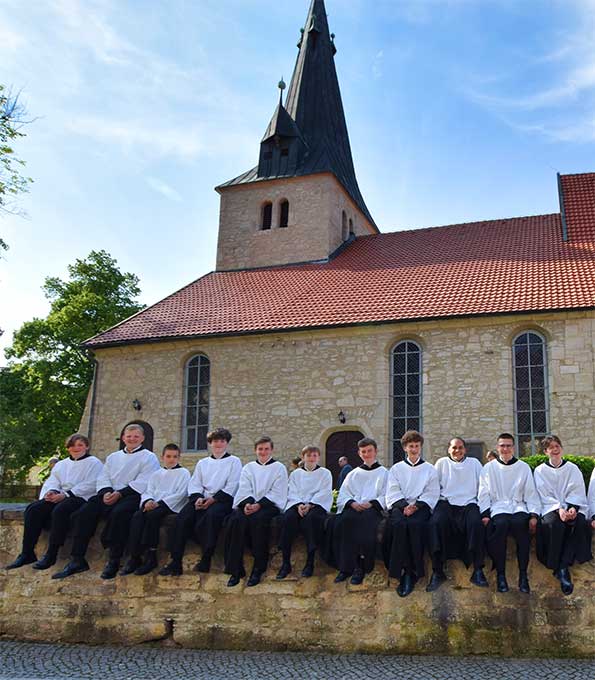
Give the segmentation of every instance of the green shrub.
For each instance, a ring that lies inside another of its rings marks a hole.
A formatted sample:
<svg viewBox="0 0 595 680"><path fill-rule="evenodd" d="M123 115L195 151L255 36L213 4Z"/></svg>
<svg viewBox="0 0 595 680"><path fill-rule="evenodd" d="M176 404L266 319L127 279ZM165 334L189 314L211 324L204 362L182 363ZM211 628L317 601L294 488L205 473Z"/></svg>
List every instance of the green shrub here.
<svg viewBox="0 0 595 680"><path fill-rule="evenodd" d="M582 473L585 481L586 489L588 487L592 472L595 467L595 458L587 456L564 455L564 459L572 462L578 466ZM521 458L525 462L534 470L539 465L546 462L549 458L545 455L534 455Z"/></svg>

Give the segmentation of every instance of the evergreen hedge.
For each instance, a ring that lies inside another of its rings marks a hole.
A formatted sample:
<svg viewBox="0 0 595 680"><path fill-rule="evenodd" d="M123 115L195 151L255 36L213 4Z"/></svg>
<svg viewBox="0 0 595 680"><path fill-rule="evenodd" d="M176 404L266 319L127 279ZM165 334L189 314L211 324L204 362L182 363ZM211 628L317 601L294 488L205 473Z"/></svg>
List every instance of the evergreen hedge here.
<svg viewBox="0 0 595 680"><path fill-rule="evenodd" d="M585 456L568 455L564 454L563 458L577 465L582 472L585 482L587 490L592 472L595 467L595 457ZM528 464L533 471L539 465L546 462L549 458L545 455L533 455L522 457L522 460Z"/></svg>

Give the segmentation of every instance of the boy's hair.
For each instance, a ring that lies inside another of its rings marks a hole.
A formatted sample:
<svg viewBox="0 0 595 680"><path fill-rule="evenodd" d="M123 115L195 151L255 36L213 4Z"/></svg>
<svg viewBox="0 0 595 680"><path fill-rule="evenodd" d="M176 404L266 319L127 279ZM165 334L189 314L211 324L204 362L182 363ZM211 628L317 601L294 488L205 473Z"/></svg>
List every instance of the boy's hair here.
<svg viewBox="0 0 595 680"><path fill-rule="evenodd" d="M401 439L401 444L404 448L406 444L418 442L423 445L424 441L422 434L415 430L409 430L404 433Z"/></svg>
<svg viewBox="0 0 595 680"><path fill-rule="evenodd" d="M133 423L126 426L123 434L131 430L139 430L144 437L145 433L144 429L141 424L135 423Z"/></svg>
<svg viewBox="0 0 595 680"><path fill-rule="evenodd" d="M261 444L269 443L271 445L271 449L275 448L274 447L273 440L268 436L262 436L256 440L254 444L254 448L256 451L257 446Z"/></svg>
<svg viewBox="0 0 595 680"><path fill-rule="evenodd" d="M65 448L69 448L74 445L78 441L83 441L87 448L89 448L90 444L89 440L86 436L79 433L74 433L68 437L65 441Z"/></svg>
<svg viewBox="0 0 595 680"><path fill-rule="evenodd" d="M307 453L316 452L320 455L321 455L321 453L320 449L316 446L311 445L307 445L301 450L300 454L301 458L297 458L293 460L301 460Z"/></svg>
<svg viewBox="0 0 595 680"><path fill-rule="evenodd" d="M449 441L449 448L452 441L457 440L461 442L466 449L467 447L465 440L462 437L458 436L453 436Z"/></svg>
<svg viewBox="0 0 595 680"><path fill-rule="evenodd" d="M508 439L512 440L513 444L515 443L515 439L513 435L509 433L505 432L503 433L502 433L497 437L497 441L501 439Z"/></svg>
<svg viewBox="0 0 595 680"><path fill-rule="evenodd" d="M545 454L550 445L555 442L562 448L562 443L559 437L555 435L548 435L542 439L540 445L541 450Z"/></svg>
<svg viewBox="0 0 595 680"><path fill-rule="evenodd" d="M378 445L377 447L377 442L373 439L369 437L365 437L360 440L357 442L358 449L368 446L373 446L377 451Z"/></svg>
<svg viewBox="0 0 595 680"><path fill-rule="evenodd" d="M491 458L497 458L498 456L497 451L495 450L488 450L486 454L486 460L488 460Z"/></svg>
<svg viewBox="0 0 595 680"><path fill-rule="evenodd" d="M302 461L300 457L293 457L291 461L292 464L298 467L301 465Z"/></svg>
<svg viewBox="0 0 595 680"><path fill-rule="evenodd" d="M210 444L214 440L224 440L229 443L232 438L232 434L228 429L224 428L217 428L207 433L207 442Z"/></svg>
<svg viewBox="0 0 595 680"><path fill-rule="evenodd" d="M180 454L181 453L180 448L177 444L173 443L169 443L164 446L162 451L162 455L168 450L176 451Z"/></svg>

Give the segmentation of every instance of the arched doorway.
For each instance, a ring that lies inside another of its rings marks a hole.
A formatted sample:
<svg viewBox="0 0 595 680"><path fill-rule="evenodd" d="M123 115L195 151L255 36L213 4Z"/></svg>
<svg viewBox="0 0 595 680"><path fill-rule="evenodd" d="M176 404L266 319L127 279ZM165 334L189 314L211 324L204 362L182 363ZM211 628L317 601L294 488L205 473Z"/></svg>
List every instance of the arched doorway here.
<svg viewBox="0 0 595 680"><path fill-rule="evenodd" d="M331 471L333 478L333 488L337 488L338 479L340 470L338 463L339 458L343 456L347 456L350 466L355 467L361 464L361 460L358 455L357 442L365 436L359 430L346 430L336 432L330 435L326 441L325 454L326 467Z"/></svg>
<svg viewBox="0 0 595 680"><path fill-rule="evenodd" d="M124 447L124 444L122 440L122 437L126 428L130 425L137 424L142 426L145 434L144 447L152 452L153 450L154 432L152 426L148 422L141 420L133 420L126 424L122 429L120 435L120 439L119 448L121 451Z"/></svg>

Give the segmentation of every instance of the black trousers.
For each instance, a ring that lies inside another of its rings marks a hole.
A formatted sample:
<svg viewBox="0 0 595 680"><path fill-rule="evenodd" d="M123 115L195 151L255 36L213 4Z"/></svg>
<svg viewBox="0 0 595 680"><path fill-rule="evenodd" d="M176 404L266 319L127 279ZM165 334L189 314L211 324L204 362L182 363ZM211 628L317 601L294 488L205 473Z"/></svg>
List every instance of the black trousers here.
<svg viewBox="0 0 595 680"><path fill-rule="evenodd" d="M321 543L324 531L324 526L327 516L326 511L321 507L316 505L312 507L304 517L299 516L297 505L290 508L283 513L281 520L281 528L279 546L283 554L283 558L288 561L290 557L292 545L297 536L301 533L304 537L308 553L314 552Z"/></svg>
<svg viewBox="0 0 595 680"><path fill-rule="evenodd" d="M384 547L385 563L391 577L400 578L405 570L419 578L425 575L424 554L428 524L432 512L428 506L421 506L413 515L405 516L400 508L394 508L390 510L385 537Z"/></svg>
<svg viewBox="0 0 595 680"><path fill-rule="evenodd" d="M32 553L44 527L50 529L49 545L56 548L64 544L70 524L71 515L85 504L84 498L67 496L64 500L58 503L52 503L42 499L31 503L27 507L24 514L24 530L22 544L22 553Z"/></svg>
<svg viewBox="0 0 595 680"><path fill-rule="evenodd" d="M175 524L170 535L170 551L172 559L181 560L183 556L188 538L192 537L201 545L203 556L212 556L216 548L218 537L226 517L232 512L231 502L217 501L205 510L196 510L194 501L189 501L176 517Z"/></svg>
<svg viewBox="0 0 595 680"><path fill-rule="evenodd" d="M161 524L165 518L172 513L171 509L166 506L160 505L156 508L146 512L141 509L137 510L132 517L130 524L129 539L129 552L132 557L140 557L143 551L149 549L155 549L159 546L160 530Z"/></svg>
<svg viewBox="0 0 595 680"><path fill-rule="evenodd" d="M472 563L475 569L484 567L485 543L485 531L477 504L473 503L463 506L451 505L447 500L440 500L436 506L428 522L428 547L434 569L441 570L448 559L461 559L467 567Z"/></svg>
<svg viewBox="0 0 595 680"><path fill-rule="evenodd" d="M537 556L540 562L550 569L554 570L570 567L575 561L582 563L592 559L590 546L591 542L591 532L589 524L583 515L579 513L573 522L562 522L557 511L552 511L543 516L538 524L537 543Z"/></svg>
<svg viewBox="0 0 595 680"><path fill-rule="evenodd" d="M516 542L518 567L520 571L526 571L529 563L530 542L529 523L530 515L524 512L498 514L490 520L486 532L486 541L488 552L497 571L501 573L505 573L507 540L509 534L513 536Z"/></svg>
<svg viewBox="0 0 595 680"><path fill-rule="evenodd" d="M373 570L376 558L378 526L382 518L381 513L374 507L359 512L348 506L339 514L330 516L327 528L324 557L328 564L342 572L352 574L355 569L361 566L366 574Z"/></svg>
<svg viewBox="0 0 595 680"><path fill-rule="evenodd" d="M136 492L120 499L116 504L109 506L103 502L103 496L95 495L81 508L72 515L74 530L72 557L84 557L88 548L89 543L96 530L99 520L105 517L106 523L101 538L104 548L110 547L110 559L119 559L124 553L128 538L130 522L135 512L139 509L140 495Z"/></svg>
<svg viewBox="0 0 595 680"><path fill-rule="evenodd" d="M268 565L269 553L270 528L271 520L280 512L276 506L262 507L258 512L247 516L241 508L236 509L228 516L224 550L225 566L225 572L234 576L241 576L244 571L243 556L246 543L251 546L254 559L254 570L264 573Z"/></svg>

